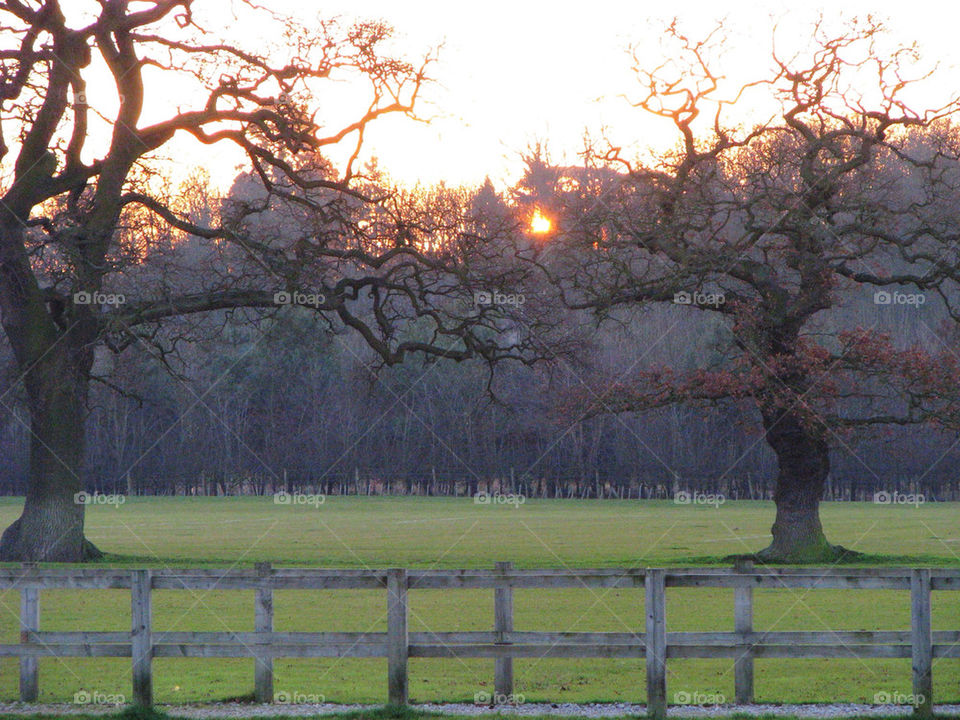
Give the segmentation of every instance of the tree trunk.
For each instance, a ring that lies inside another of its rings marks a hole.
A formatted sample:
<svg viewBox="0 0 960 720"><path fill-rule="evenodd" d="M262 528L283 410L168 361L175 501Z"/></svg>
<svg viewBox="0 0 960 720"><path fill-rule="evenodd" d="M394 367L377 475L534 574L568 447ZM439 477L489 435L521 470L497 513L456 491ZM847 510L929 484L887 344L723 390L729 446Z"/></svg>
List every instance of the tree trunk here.
<svg viewBox="0 0 960 720"><path fill-rule="evenodd" d="M68 342L62 342L48 349L42 360L29 370L25 378L31 417L31 438L29 484L21 517L5 530L0 541L0 561L21 561L77 562L102 556L100 552L84 538L84 499L81 479L85 445L84 432L89 365L85 365L85 352L79 357L70 351Z"/></svg>
<svg viewBox="0 0 960 720"><path fill-rule="evenodd" d="M793 413L763 413L767 441L776 454L779 468L775 492L776 516L772 529L773 540L770 546L758 554L762 559L786 562L806 563L835 560L844 550L827 542L819 517L819 507L829 469L829 453L826 441L805 426L801 417Z"/></svg>

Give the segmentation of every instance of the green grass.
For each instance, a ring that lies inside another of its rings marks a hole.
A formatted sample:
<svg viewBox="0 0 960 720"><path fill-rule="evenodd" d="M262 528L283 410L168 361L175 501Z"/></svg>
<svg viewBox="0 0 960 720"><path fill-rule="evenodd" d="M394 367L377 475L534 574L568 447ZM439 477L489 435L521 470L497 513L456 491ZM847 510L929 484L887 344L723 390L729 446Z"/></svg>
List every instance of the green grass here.
<svg viewBox="0 0 960 720"><path fill-rule="evenodd" d="M270 498L132 498L119 508L91 507L86 524L90 538L106 551L124 556L111 561L248 565L261 560L316 566L490 567L497 560L511 559L518 567L612 567L700 563L764 547L769 541L774 507L768 502L730 502L719 507L678 505L668 501L592 501L530 500L519 507L477 505L469 498L329 497L320 507L274 505ZM918 508L867 503L825 503L821 516L830 541L865 553L912 562L960 566L960 504L927 504ZM19 512L20 502L5 498L0 501L0 526L12 521Z"/></svg>
<svg viewBox="0 0 960 720"><path fill-rule="evenodd" d="M90 538L109 554L107 566L248 566L257 561L319 567L491 567L496 560L511 560L519 567L626 567L717 563L726 555L757 550L768 544L774 506L760 502L728 503L717 508L681 506L668 502L608 501L528 501L520 507L475 505L470 498L330 498L321 507L274 505L270 498L133 498L118 508L92 507L86 524ZM870 554L872 562L960 567L960 506L951 503L911 507L829 503L823 507L823 523L831 541ZM767 702L872 701L875 692L910 693L910 660L769 660L756 662L756 699ZM763 590L755 594L755 627L760 630L909 629L909 593L899 591ZM644 628L643 591L605 589L597 590L523 590L515 592L515 626L518 630L633 631ZM630 660L522 660L515 661L516 690L528 701L644 701L644 663ZM281 630L384 631L386 626L384 593L375 591L279 591L275 599L276 627ZM377 659L276 661L275 691L320 696L329 702L384 702L386 661ZM190 702L248 697L252 689L251 660L155 660L155 692L158 703ZM153 597L156 630L253 630L252 591L157 591ZM122 630L130 627L129 594L125 591L63 591L43 591L41 627L45 630ZM42 701L69 701L78 690L130 695L129 659L41 659ZM410 631L488 630L492 626L492 591L412 591ZM493 661L415 660L410 661L410 691L413 702L472 701L475 693L492 691ZM732 591L712 589L668 590L668 631L721 630L733 628ZM679 691L733 696L732 663L722 660L670 660L669 697ZM936 660L934 678L936 702L960 702L960 660ZM960 629L960 592L934 592L934 629ZM18 593L0 593L0 642L17 642ZM17 697L16 662L0 658L0 701ZM21 501L1 499L0 527L16 519Z"/></svg>
<svg viewBox="0 0 960 720"><path fill-rule="evenodd" d="M357 711L339 712L311 716L301 715L300 718L319 718L329 720L476 720L476 716L445 714L404 707L387 705ZM43 713L13 716L23 720L62 720L65 716L77 720L168 720L172 717L161 709L136 707L127 707L116 713L93 715L52 715ZM797 716L765 714L753 716L742 713L734 713L728 716L732 720L800 720ZM914 716L905 714L901 716L856 716L856 720L906 720ZM497 712L483 716L496 720L500 718L517 718L515 714ZM258 720L289 720L290 715L275 715L271 716L257 715ZM544 718L556 718L556 715L525 715L526 720L540 720ZM606 720L635 720L636 716L623 715L610 717ZM936 717L957 717L939 714Z"/></svg>
<svg viewBox="0 0 960 720"><path fill-rule="evenodd" d="M444 714L422 711L417 709L383 706L367 710L333 713L312 716L302 715L297 717L306 720L312 717L329 720L476 720L476 716ZM171 720L171 716L158 709L127 708L117 713L96 715L58 715L42 714L20 715L14 716L21 720L63 720L64 716L76 720ZM801 720L796 716L767 714L752 716L740 713L735 713L728 716L731 720ZM912 720L913 715L891 716L865 716L856 716L856 720ZM516 715L504 713L493 713L483 716L495 720L503 718L516 719ZM289 720L290 715L279 715L269 716L257 715L258 720ZM524 720L538 720L560 717L555 715L526 715ZM611 716L606 720L636 720L636 716ZM957 717L939 714L940 718Z"/></svg>
<svg viewBox="0 0 960 720"><path fill-rule="evenodd" d="M304 720L311 718L320 718L327 720L476 720L476 716L441 714L405 708L380 707L368 710L309 716L296 716ZM76 720L171 720L171 716L160 710L150 710L129 708L114 714L86 715L55 715L45 714L15 715L20 720L62 720L66 717ZM796 716L770 714L755 716L750 716L743 714L733 714L728 717L732 720L799 720ZM856 716L856 720L907 720L911 715L897 716ZM289 720L290 715L258 716L258 720ZM483 716L495 720L499 718L508 718L515 720L516 715L497 713ZM559 717L547 715L526 715L524 720L539 720ZM606 720L636 720L636 716L612 716ZM936 717L949 717L941 714Z"/></svg>

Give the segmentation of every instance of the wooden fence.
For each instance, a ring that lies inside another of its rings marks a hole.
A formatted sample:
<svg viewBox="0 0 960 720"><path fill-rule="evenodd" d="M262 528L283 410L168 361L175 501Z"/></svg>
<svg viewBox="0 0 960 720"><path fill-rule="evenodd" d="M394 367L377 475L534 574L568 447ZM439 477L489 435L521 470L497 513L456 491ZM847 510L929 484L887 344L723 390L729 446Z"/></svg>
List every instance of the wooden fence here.
<svg viewBox="0 0 960 720"><path fill-rule="evenodd" d="M667 660L671 658L730 658L734 663L736 704L753 701L753 666L755 658L911 658L917 714L931 715L933 658L960 658L960 630L931 631L931 591L960 591L960 570L891 568L755 568L747 563L733 568L519 570L500 562L493 570L333 570L275 567L260 563L253 569L43 569L32 567L0 569L0 590L16 589L21 593L20 644L0 644L0 657L19 657L21 701L36 701L39 687L37 657L131 657L133 698L136 704L152 705L152 658L254 658L255 700L272 702L274 658L385 657L388 662L388 702L408 703L408 657L495 659L495 694L504 698L513 695L513 658L633 658L645 660L648 714L663 718L667 704ZM753 588L909 590L911 601L910 630L860 631L753 631L752 622ZM513 630L513 589L519 588L644 588L645 632L530 632ZM291 590L386 589L387 632L286 632L273 629L273 592ZM255 590L254 632L162 632L151 627L151 598L153 590ZM44 589L130 589L133 626L130 632L47 632L40 629L40 592ZM412 590L441 589L493 589L495 600L492 632L408 632L408 593ZM733 588L735 607L733 632L666 632L667 587Z"/></svg>

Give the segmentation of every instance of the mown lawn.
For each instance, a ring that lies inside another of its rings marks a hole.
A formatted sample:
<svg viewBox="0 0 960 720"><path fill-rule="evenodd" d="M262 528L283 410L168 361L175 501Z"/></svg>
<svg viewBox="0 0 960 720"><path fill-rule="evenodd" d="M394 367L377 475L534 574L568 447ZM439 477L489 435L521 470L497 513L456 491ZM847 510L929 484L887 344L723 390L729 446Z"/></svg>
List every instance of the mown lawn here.
<svg viewBox="0 0 960 720"><path fill-rule="evenodd" d="M379 708L366 711L348 712L309 716L304 715L296 716L302 720L308 720L312 717L324 720L476 720L476 716L441 714L420 711L415 709ZM85 715L52 715L46 714L18 715L19 720L63 720L66 716L73 720L170 720L171 716L159 710L151 711L131 708L115 714ZM796 717L788 715L767 715L751 716L734 714L730 716L731 720L800 720ZM856 720L907 720L911 715L895 716L856 716ZM516 715L496 713L482 716L493 720L515 719ZM289 716L280 715L272 716L257 715L258 720L289 720ZM558 716L540 715L525 715L523 720L541 720ZM635 716L626 716L616 717L612 716L604 720L635 720ZM848 720L842 717L833 720Z"/></svg>
<svg viewBox="0 0 960 720"><path fill-rule="evenodd" d="M528 501L521 505L477 505L469 498L330 498L318 507L274 504L270 498L132 498L119 507L91 507L88 516L88 536L110 555L106 565L169 566L247 566L256 561L320 567L491 567L496 560L511 560L519 567L632 567L718 562L725 555L759 549L768 542L774 506L759 502L729 502L718 508L632 501ZM830 540L875 556L873 562L960 567L960 504L929 504L918 507L827 503L822 515ZM764 702L872 701L877 693L910 693L910 660L769 660L756 662L756 697ZM909 629L908 592L767 590L755 593L755 627L759 630ZM515 660L516 691L529 701L644 701L644 663L630 660L529 660ZM643 591L617 590L522 590L515 593L515 627L519 630L643 631ZM386 700L385 659L276 661L275 691L335 702L382 702ZM275 596L277 630L386 630L385 596L377 591L280 591ZM155 660L155 694L160 703L245 698L252 692L252 660ZM252 591L156 591L153 623L157 630L253 630ZM126 591L43 591L41 628L45 630L125 630L130 626L129 595ZM129 696L129 661L120 659L74 660L42 659L41 701L70 701L78 691ZM492 591L412 591L410 631L488 630L493 623ZM411 660L411 697L414 702L467 701L492 689L493 661ZM668 631L732 629L732 592L713 589L668 590ZM730 661L670 660L668 697L680 692L733 698L733 675ZM936 702L960 702L960 660L936 660L934 677ZM960 629L960 593L936 592L934 596L934 629ZM18 592L0 593L0 642L17 642ZM0 700L16 700L18 675L15 661L0 658ZM1 499L0 525L7 525L19 513L19 500Z"/></svg>

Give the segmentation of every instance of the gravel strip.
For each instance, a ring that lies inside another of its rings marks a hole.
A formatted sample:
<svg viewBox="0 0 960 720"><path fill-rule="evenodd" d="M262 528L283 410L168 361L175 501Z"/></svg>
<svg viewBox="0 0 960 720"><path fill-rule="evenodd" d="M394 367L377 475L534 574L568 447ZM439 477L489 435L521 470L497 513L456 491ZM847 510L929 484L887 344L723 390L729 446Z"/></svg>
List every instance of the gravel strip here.
<svg viewBox="0 0 960 720"><path fill-rule="evenodd" d="M854 704L836 704L756 705L670 706L668 716L682 718L721 717L737 714L753 716L770 715L809 718L889 717L910 715L911 706ZM496 715L536 716L543 715L566 717L602 718L646 715L645 705L618 703L574 704L528 703L516 706L501 706L494 708L482 705L452 703L413 705L411 709L444 714L473 716ZM252 718L273 716L300 717L374 709L377 705L303 704L263 705L232 703L195 705L161 705L157 707L172 717L197 720L214 719ZM82 714L103 715L117 712L117 706L103 705L0 703L0 717L27 715L40 713L65 716ZM960 716L960 705L938 705L935 712L942 716Z"/></svg>

